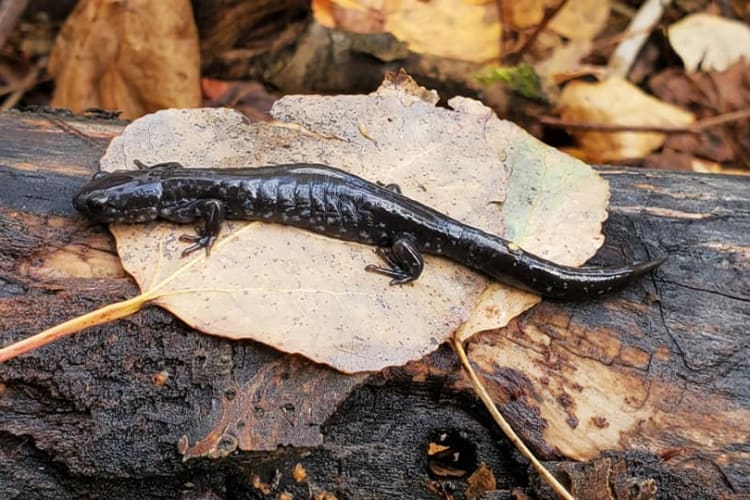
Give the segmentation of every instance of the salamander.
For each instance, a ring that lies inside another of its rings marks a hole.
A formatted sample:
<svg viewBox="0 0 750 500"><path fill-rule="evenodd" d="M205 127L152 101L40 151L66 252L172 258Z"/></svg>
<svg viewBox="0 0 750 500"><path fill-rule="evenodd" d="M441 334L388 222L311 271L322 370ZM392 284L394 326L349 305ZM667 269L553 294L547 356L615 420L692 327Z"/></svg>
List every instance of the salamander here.
<svg viewBox="0 0 750 500"><path fill-rule="evenodd" d="M111 173L99 172L74 196L73 205L92 221L106 223L142 223L159 219L180 223L200 222L195 234L181 235L180 240L191 244L182 251L184 257L201 248L209 252L220 232L224 219L235 219L285 224L339 239L375 246L383 265L368 264L365 270L389 276L391 285L410 283L420 277L424 264L422 253L436 255L463 265L497 281L551 298L566 300L578 300L601 295L623 288L635 279L660 265L664 259L636 263L619 267L573 267L560 265L525 251L513 243L461 222L403 195L397 185L382 186L339 169L324 165L303 163L253 168L214 169L210 168L186 168L177 162L162 163L151 166L135 161L138 170L119 170Z"/></svg>

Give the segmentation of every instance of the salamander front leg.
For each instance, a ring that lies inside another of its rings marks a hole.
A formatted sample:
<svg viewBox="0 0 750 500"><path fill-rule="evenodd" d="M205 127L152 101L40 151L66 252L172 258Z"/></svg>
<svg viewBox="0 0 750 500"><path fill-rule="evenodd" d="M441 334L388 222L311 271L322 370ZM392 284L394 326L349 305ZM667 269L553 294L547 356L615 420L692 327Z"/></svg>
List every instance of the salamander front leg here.
<svg viewBox="0 0 750 500"><path fill-rule="evenodd" d="M395 237L391 247L379 247L375 250L378 255L389 267L384 267L373 265L369 265L365 267L366 271L379 273L391 277L390 285L403 284L416 280L421 275L424 265L423 258L418 248L416 239L412 234L404 233L400 233Z"/></svg>
<svg viewBox="0 0 750 500"><path fill-rule="evenodd" d="M193 243L182 252L182 257L187 256L193 252L202 248L206 248L206 254L210 256L210 250L218 236L221 228L221 225L225 218L225 209L222 201L209 199L201 202L195 208L199 217L204 220L204 225L196 227L196 235L183 234L179 237L180 241Z"/></svg>

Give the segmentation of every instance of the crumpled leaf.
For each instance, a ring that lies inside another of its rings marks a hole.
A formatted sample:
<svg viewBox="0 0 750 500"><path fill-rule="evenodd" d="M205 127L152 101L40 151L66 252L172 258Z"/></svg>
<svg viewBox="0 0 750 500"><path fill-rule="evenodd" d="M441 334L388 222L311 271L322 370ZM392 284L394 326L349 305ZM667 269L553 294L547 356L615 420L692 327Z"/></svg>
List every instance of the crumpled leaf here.
<svg viewBox="0 0 750 500"><path fill-rule="evenodd" d="M183 246L176 237L191 229L164 223L135 226L112 226L123 264L144 290L159 289L155 302L204 332L235 338L251 338L288 352L296 352L346 372L377 370L421 357L443 343L468 317L480 297L512 318L537 300L534 296L506 288L485 290L486 279L458 265L428 255L424 274L413 285L392 288L384 277L364 272L364 266L378 261L371 247L341 241L281 225L240 222L228 223L210 257L178 258ZM499 121L487 107L469 99L452 100L455 111L435 107L437 95L416 85L409 77L388 78L377 92L369 96L287 96L275 104L271 114L285 122L248 124L234 112L212 109L163 111L134 122L114 141L101 163L105 171L126 167L136 158L146 163L177 160L189 166L235 167L307 161L324 163L346 169L371 180L399 184L405 194L465 222L502 235L500 202L504 201L507 165L521 178L525 169L541 169L539 183L553 179L544 170L568 162L584 165L540 143L510 123ZM580 229L565 229L565 220L578 220L565 210L541 216L552 226L545 244L533 249L540 253L581 260L581 242L588 257L598 245L607 192L595 210L585 209L594 220L595 232L587 237ZM547 210L519 190L523 197L505 202L532 210ZM534 246L533 230L520 209L513 222L529 232L523 237ZM559 245L566 232L577 235L570 245ZM479 324L496 327L502 324L486 320ZM569 199L563 208L579 209Z"/></svg>
<svg viewBox="0 0 750 500"><path fill-rule="evenodd" d="M706 13L697 13L688 16L673 24L668 29L668 36L672 46L682 60L687 71L695 71L699 69L706 71L723 71L743 57L750 60L750 29L745 23Z"/></svg>
<svg viewBox="0 0 750 500"><path fill-rule="evenodd" d="M146 0L115 1L111 0L81 0L60 31L50 58L49 71L56 83L52 106L72 109L79 112L89 108L102 108L122 111L122 118L134 118L156 110L171 107L195 107L201 104L200 75L200 58L197 30L194 24L190 0L165 0L157 2Z"/></svg>
<svg viewBox="0 0 750 500"><path fill-rule="evenodd" d="M686 126L694 122L694 115L677 107L658 100L648 95L626 80L618 77L613 77L601 82L592 83L581 81L570 82L562 91L559 104L562 119L569 122L642 126ZM640 158L660 147L664 142L665 138L664 134L651 132L622 132L572 131L589 159L594 162L603 162L633 158Z"/></svg>
<svg viewBox="0 0 750 500"><path fill-rule="evenodd" d="M724 71L696 72L687 72L677 68L669 68L649 78L649 87L655 96L665 101L690 110L695 114L698 120L706 120L721 114L741 113L750 107L750 65L748 60L740 60ZM719 127L708 127L696 134L672 134L666 140L663 151L680 153L676 155L667 153L667 158L659 159L651 155L648 164L662 168L680 168L701 171L707 165L697 159L723 163L727 166L750 166L750 123L739 114L734 120Z"/></svg>

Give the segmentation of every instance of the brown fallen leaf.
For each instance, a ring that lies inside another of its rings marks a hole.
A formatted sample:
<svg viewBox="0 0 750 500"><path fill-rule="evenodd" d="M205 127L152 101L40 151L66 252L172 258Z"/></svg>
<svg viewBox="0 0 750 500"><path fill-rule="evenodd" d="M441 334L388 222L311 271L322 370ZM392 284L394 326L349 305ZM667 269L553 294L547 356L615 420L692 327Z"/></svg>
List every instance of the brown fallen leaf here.
<svg viewBox="0 0 750 500"><path fill-rule="evenodd" d="M295 482L302 482L308 480L308 475L306 470L301 463L297 463L294 467L292 474L292 476Z"/></svg>
<svg viewBox="0 0 750 500"><path fill-rule="evenodd" d="M51 55L48 69L57 83L51 105L80 112L88 108L100 108L122 111L122 118L134 118L163 108L199 106L201 101L200 81L200 59L197 30L194 24L190 0L166 0L158 2L143 0L114 1L110 0L81 0L64 24Z"/></svg>
<svg viewBox="0 0 750 500"><path fill-rule="evenodd" d="M467 480L467 487L465 493L466 499L473 499L481 496L488 492L496 490L496 480L492 471L486 464L481 463L479 467L475 470Z"/></svg>
<svg viewBox="0 0 750 500"><path fill-rule="evenodd" d="M699 121L750 110L750 64L745 60L740 60L723 71L698 72L692 73L676 68L667 69L653 76L648 83L654 95L665 101L693 111ZM668 137L664 145L664 150L676 152L684 156L688 161L678 162L687 165L692 163L691 157L701 161L723 163L734 166L750 166L750 125L746 115L720 125L704 129L698 134L675 134ZM669 166L669 159L661 160L651 157L650 163Z"/></svg>
<svg viewBox="0 0 750 500"><path fill-rule="evenodd" d="M207 78L202 78L201 85L206 107L228 107L241 112L252 121L271 121L270 110L276 97L270 94L261 83L253 81L224 81Z"/></svg>

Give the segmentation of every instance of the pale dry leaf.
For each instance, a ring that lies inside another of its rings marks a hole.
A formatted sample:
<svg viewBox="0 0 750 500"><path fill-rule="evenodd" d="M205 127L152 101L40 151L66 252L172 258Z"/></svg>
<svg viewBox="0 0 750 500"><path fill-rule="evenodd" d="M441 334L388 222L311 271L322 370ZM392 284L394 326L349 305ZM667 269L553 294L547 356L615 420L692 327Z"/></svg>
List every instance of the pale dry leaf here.
<svg viewBox="0 0 750 500"><path fill-rule="evenodd" d="M559 104L563 121L598 124L612 124L636 126L687 126L694 122L695 118L691 113L654 98L621 77L613 77L601 82L592 83L581 81L570 82L562 91ZM596 162L602 162L643 157L661 146L665 138L664 134L649 132L606 132L573 130L571 134L575 136L588 158Z"/></svg>
<svg viewBox="0 0 750 500"><path fill-rule="evenodd" d="M581 60L591 53L593 43L589 40L573 40L555 47L550 55L534 64L535 71L539 77L544 95L552 102L556 102L559 96L561 84L582 75L597 74L604 74L604 68L581 64Z"/></svg>
<svg viewBox="0 0 750 500"><path fill-rule="evenodd" d="M385 30L391 33L402 41L408 42L410 50L419 53L429 54L441 57L481 63L497 60L499 56L499 41L502 33L497 14L497 5L493 2L478 4L472 4L462 0L434 0L427 2L416 0L385 0Z"/></svg>
<svg viewBox="0 0 750 500"><path fill-rule="evenodd" d="M606 26L610 10L610 0L569 0L551 20L547 28L572 40L592 40Z"/></svg>
<svg viewBox="0 0 750 500"><path fill-rule="evenodd" d="M90 108L101 108L121 111L124 118L134 118L156 110L171 107L195 107L201 104L200 75L200 59L197 30L194 23L190 0L166 0L158 2L143 0L114 1L110 0L84 0L79 2L61 30L50 57L49 71L55 80L55 90L51 105L81 111Z"/></svg>
<svg viewBox="0 0 750 500"><path fill-rule="evenodd" d="M545 0L523 0L525 1L502 2L502 7L504 15L504 22L516 29L525 29L537 26L541 23L544 17L545 9Z"/></svg>
<svg viewBox="0 0 750 500"><path fill-rule="evenodd" d="M600 228L606 219L609 196L608 183L587 165L553 149L532 137L524 137L523 140L513 140L505 150L505 161L509 176L506 199L503 204L504 237L531 252L561 264L575 266L584 264L605 241ZM506 325L511 319L540 301L537 295L490 282L469 319L459 328L458 339L464 340L481 331ZM552 214L566 213L566 217L558 218ZM451 100L450 105L457 107L456 101ZM583 239L579 238L580 233L588 236Z"/></svg>
<svg viewBox="0 0 750 500"><path fill-rule="evenodd" d="M499 56L501 29L498 19L496 2L489 0L433 0L429 2L413 0L317 0L312 3L315 19L324 26L357 33L372 33L389 32L408 45L411 51L459 60L484 63L496 60Z"/></svg>
<svg viewBox="0 0 750 500"><path fill-rule="evenodd" d="M280 225L236 222L228 224L210 257L179 258L178 235L191 229L167 224L112 227L124 265L145 291L160 286L157 303L204 332L235 338L251 338L289 352L297 352L346 372L370 370L401 364L432 351L466 320L485 290L486 280L458 265L428 255L424 274L415 283L401 287L390 287L386 278L364 272L364 266L377 261L371 247L348 243ZM532 139L529 151L563 159L563 155L535 141L511 123L499 121L486 106L468 99L451 101L457 112L435 107L436 95L415 85L407 76L388 79L377 93L367 96L287 96L275 104L272 113L282 124L246 124L240 115L224 110L169 110L135 121L111 146L101 165L108 170L123 168L136 159L146 162L179 161L189 166L235 167L298 162L319 162L341 167L370 180L399 184L405 194L465 222L496 234L503 234L499 204L505 197L507 150L525 151L523 144ZM534 250L549 254L559 243L561 234L552 229L547 245ZM592 254L589 238L600 239L598 229L587 237L577 230L576 236ZM563 211L548 214L550 226L560 225L568 215ZM502 307L521 311L530 304L527 298L519 308L511 300ZM545 165L550 159L526 164ZM514 175L524 169L514 165Z"/></svg>
<svg viewBox="0 0 750 500"><path fill-rule="evenodd" d="M682 60L687 71L723 71L743 57L750 61L750 29L745 23L706 13L697 13L688 16L673 24L668 29L668 36L672 46Z"/></svg>

